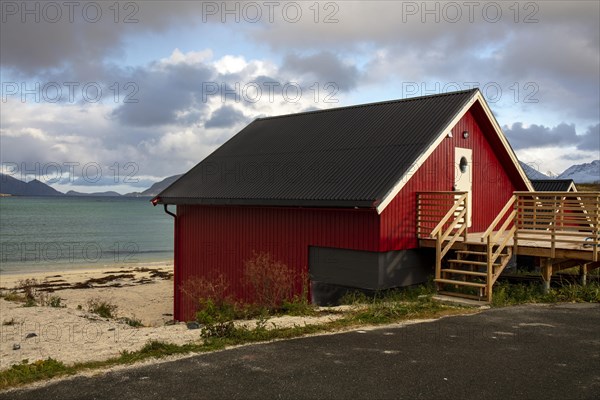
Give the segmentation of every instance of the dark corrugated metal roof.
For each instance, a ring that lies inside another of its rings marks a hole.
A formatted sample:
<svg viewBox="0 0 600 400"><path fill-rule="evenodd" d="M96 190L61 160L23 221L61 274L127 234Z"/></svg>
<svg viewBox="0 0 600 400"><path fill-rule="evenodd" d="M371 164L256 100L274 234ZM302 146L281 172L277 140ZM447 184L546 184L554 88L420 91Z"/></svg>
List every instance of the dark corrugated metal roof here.
<svg viewBox="0 0 600 400"><path fill-rule="evenodd" d="M431 145L478 90L477 89L443 94L258 119L254 121L157 196L160 203L171 204L220 204L343 207L373 207L382 199Z"/></svg>
<svg viewBox="0 0 600 400"><path fill-rule="evenodd" d="M574 184L574 181L570 179L550 179L546 180L531 180L531 182L535 191L547 191L551 192L558 191L568 191L571 185Z"/></svg>

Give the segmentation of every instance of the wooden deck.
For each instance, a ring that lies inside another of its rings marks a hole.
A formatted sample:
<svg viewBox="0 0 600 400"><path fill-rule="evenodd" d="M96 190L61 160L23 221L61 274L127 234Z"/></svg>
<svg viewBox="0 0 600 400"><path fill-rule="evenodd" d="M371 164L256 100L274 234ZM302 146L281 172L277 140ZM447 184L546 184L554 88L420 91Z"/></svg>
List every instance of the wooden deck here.
<svg viewBox="0 0 600 400"><path fill-rule="evenodd" d="M555 245L554 254L552 254L551 235L550 231L546 234L536 231L537 240L532 240L529 237L517 240L517 250L516 254L521 255L552 258L559 259L573 259L585 261L594 261L594 246L577 243L572 243L572 237L558 234L554 236ZM478 245L485 246L484 232L468 232L466 240L461 236L457 237L455 242L451 246L451 250L462 250L468 245L476 246ZM420 238L419 243L420 247L432 248L436 247L436 238ZM513 237L507 237L507 232L498 236L502 239L507 238L506 247L514 247L514 241ZM528 231L522 231L524 234Z"/></svg>
<svg viewBox="0 0 600 400"><path fill-rule="evenodd" d="M478 291L477 295L451 291L446 294L470 298L492 300L493 285L513 257L518 255L533 256L537 261L548 290L552 272L578 265L584 278L588 270L600 267L600 192L515 192L490 224L485 232L469 232L467 225L470 205L467 192L445 192L417 192L417 236L420 246L435 248L436 252L434 281L440 293L448 288L473 290Z"/></svg>

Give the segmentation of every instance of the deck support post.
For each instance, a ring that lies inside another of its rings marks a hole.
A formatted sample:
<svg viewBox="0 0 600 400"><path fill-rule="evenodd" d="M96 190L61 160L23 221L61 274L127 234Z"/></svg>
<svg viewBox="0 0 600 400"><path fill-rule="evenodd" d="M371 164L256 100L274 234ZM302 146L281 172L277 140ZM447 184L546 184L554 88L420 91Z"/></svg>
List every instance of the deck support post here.
<svg viewBox="0 0 600 400"><path fill-rule="evenodd" d="M440 279L441 277L441 252L442 252L441 248L442 244L441 239L441 232L437 234L436 241L436 256L435 275L435 279ZM441 287L441 286L438 282L436 285L436 290L440 291Z"/></svg>
<svg viewBox="0 0 600 400"><path fill-rule="evenodd" d="M487 266L486 287L487 301L491 303L492 301L492 285L493 287L492 277L494 272L493 269L493 263L492 256L493 250L492 245L491 236L487 236L487 250L486 248L487 253L486 258Z"/></svg>
<svg viewBox="0 0 600 400"><path fill-rule="evenodd" d="M541 264L541 270L542 276L544 283L544 293L548 293L550 289L551 278L552 274L552 259L550 258L543 258Z"/></svg>
<svg viewBox="0 0 600 400"><path fill-rule="evenodd" d="M580 280L580 284L583 286L585 286L587 282L588 263L585 263L579 266Z"/></svg>

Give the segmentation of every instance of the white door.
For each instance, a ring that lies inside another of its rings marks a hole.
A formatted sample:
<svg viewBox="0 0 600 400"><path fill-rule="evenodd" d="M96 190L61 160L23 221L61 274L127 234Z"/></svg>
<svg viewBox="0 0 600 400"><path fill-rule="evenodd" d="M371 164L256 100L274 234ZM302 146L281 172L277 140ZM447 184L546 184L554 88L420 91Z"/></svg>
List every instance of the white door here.
<svg viewBox="0 0 600 400"><path fill-rule="evenodd" d="M472 151L471 149L455 147L455 160L454 164L455 172L455 181L454 186L456 191L468 192L467 226L470 227L472 223L471 219L472 211Z"/></svg>

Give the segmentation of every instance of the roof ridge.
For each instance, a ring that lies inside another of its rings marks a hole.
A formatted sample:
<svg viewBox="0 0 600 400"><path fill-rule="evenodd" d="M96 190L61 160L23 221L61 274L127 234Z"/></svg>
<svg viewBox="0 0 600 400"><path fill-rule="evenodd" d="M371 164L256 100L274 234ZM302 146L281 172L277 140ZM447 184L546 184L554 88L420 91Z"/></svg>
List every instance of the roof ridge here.
<svg viewBox="0 0 600 400"><path fill-rule="evenodd" d="M367 103L344 106L326 109L321 109L278 115L256 118L254 121L268 120L273 119L295 116L310 114L315 114L349 109L376 106L387 104L400 103L421 100L427 98L442 97L446 96L463 94L471 92L475 92L479 90L478 88L464 90L428 95L398 99Z"/></svg>

